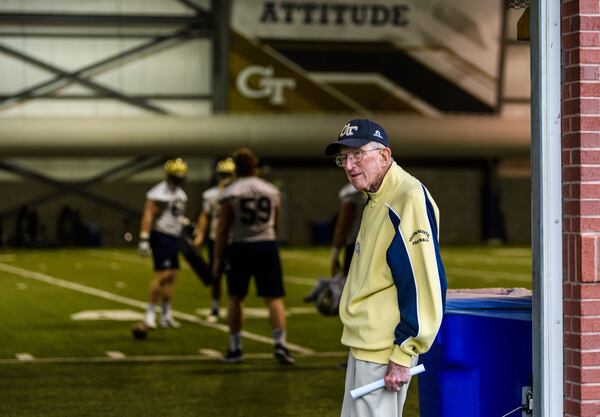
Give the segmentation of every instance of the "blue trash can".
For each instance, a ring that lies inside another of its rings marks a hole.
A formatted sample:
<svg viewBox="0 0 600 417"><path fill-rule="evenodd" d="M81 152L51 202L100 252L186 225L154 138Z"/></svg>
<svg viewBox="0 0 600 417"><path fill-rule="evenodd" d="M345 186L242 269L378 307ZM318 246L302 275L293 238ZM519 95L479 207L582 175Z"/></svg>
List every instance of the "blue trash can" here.
<svg viewBox="0 0 600 417"><path fill-rule="evenodd" d="M531 297L455 298L448 297L446 311L441 328L429 352L420 357L427 371L419 376L419 400L421 417L500 417L522 404L522 387L532 385L532 336Z"/></svg>

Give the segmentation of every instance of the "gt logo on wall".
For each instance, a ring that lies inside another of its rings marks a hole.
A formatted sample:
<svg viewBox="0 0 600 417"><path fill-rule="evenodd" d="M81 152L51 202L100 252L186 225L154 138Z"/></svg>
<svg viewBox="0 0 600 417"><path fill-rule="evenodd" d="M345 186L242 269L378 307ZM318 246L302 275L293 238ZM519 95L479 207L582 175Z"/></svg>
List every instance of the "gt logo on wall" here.
<svg viewBox="0 0 600 417"><path fill-rule="evenodd" d="M233 29L231 35L229 62L229 77L230 83L228 95L228 110L233 113L275 113L336 111L336 112L357 111L345 97L335 93L323 83L315 82L306 71L286 59L271 48Z"/></svg>
<svg viewBox="0 0 600 417"><path fill-rule="evenodd" d="M239 93L243 96L250 99L259 99L268 98L271 105L278 106L283 106L286 102L284 89L294 89L296 85L295 79L289 78L278 78L274 76L274 69L270 66L265 67L256 65L250 65L238 73L236 80L236 87Z"/></svg>

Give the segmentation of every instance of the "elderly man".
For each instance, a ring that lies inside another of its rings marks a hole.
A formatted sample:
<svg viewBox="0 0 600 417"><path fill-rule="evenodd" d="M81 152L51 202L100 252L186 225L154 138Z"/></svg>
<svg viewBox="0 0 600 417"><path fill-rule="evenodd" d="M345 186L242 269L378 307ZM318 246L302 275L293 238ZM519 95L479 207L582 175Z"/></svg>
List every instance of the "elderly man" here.
<svg viewBox="0 0 600 417"><path fill-rule="evenodd" d="M445 302L446 280L438 245L439 211L427 188L393 161L386 132L380 125L368 119L354 119L344 126L337 141L328 145L324 155L335 156L336 165L344 169L349 181L356 189L367 193L368 198L354 250L354 254L340 304L340 315L343 325L342 343L350 348L343 405L341 417L401 416L410 378L408 369L417 363L418 355L426 352L432 344L441 324ZM350 390L384 377L386 388L352 401Z"/></svg>

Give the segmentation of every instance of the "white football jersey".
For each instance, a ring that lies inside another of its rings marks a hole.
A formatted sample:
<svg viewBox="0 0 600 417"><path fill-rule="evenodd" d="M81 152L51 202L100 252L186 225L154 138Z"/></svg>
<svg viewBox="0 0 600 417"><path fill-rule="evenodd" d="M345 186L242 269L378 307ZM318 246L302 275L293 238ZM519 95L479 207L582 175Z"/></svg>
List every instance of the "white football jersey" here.
<svg viewBox="0 0 600 417"><path fill-rule="evenodd" d="M161 205L162 210L159 216L155 221L152 229L165 234L177 237L181 235L182 227L182 219L184 215L188 198L185 192L179 187L170 187L166 181L162 181L147 192L146 199L154 201Z"/></svg>
<svg viewBox="0 0 600 417"><path fill-rule="evenodd" d="M277 188L270 183L255 176L238 178L222 191L219 201L229 201L234 211L234 222L231 237L231 242L276 240L275 225L275 213L280 205L280 194Z"/></svg>
<svg viewBox="0 0 600 417"><path fill-rule="evenodd" d="M365 193L357 190L351 183L347 183L339 192L339 198L342 203L348 202L354 204L356 207L351 228L345 243L347 245L354 245L359 231L364 207L366 203L367 197Z"/></svg>
<svg viewBox="0 0 600 417"><path fill-rule="evenodd" d="M219 186L215 186L210 188L203 192L202 196L203 200L203 209L207 212L209 221L208 228L208 236L210 240L215 241L220 208L219 202L219 198L222 192L222 190Z"/></svg>

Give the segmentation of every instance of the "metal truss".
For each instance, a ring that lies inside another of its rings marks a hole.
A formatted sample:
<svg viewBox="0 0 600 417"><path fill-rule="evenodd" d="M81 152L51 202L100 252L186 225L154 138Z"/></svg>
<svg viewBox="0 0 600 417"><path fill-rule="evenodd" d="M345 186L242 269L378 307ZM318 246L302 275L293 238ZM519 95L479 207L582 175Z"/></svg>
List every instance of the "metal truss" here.
<svg viewBox="0 0 600 417"><path fill-rule="evenodd" d="M131 95L91 80L91 77L116 64L136 57L192 39L201 38L212 38L213 44L214 62L219 63L213 65L213 78L217 87L224 91L216 91L210 96L197 95L178 97L178 99L199 99L212 98L216 108L221 109L225 108L226 86L222 80L228 76L219 72L227 67L223 63L227 57L229 21L228 0L220 1L214 0L212 14L204 10L192 0L176 0L194 12L194 15L147 15L125 14L64 14L42 13L0 13L0 25L4 28L12 25L21 27L21 37L23 26L60 27L102 27L119 29L119 33L110 35L117 37L123 36L123 29L148 28L180 26L177 30L152 36L150 40L137 46L87 65L74 71L67 71L0 42L0 53L10 56L51 73L53 77L10 95L0 97L0 110L27 100L52 97L56 91L72 83L77 83L97 93L90 96L77 96L96 99L105 98L114 99L155 114L168 115L168 110L150 102L151 97ZM107 34L86 33L82 37L103 37ZM18 36L17 33L7 34L0 32L0 36ZM79 34L68 33L71 38ZM215 29L215 24L225 27ZM215 16L224 12L225 17ZM56 36L52 32L46 36ZM145 35L137 33L137 37Z"/></svg>
<svg viewBox="0 0 600 417"><path fill-rule="evenodd" d="M8 208L0 212L0 218L3 219L17 214L21 207L26 206L37 206L57 198L62 197L68 194L74 194L92 201L113 210L136 217L141 217L141 211L133 209L107 197L96 194L87 190L89 187L112 178L113 180L119 175L122 177L132 175L160 165L166 160L162 157L137 157L111 168L110 168L83 182L71 183L57 180L51 177L13 162L3 161L0 160L0 169L24 177L32 179L51 186L55 188L55 190L42 195L20 203L13 207Z"/></svg>

